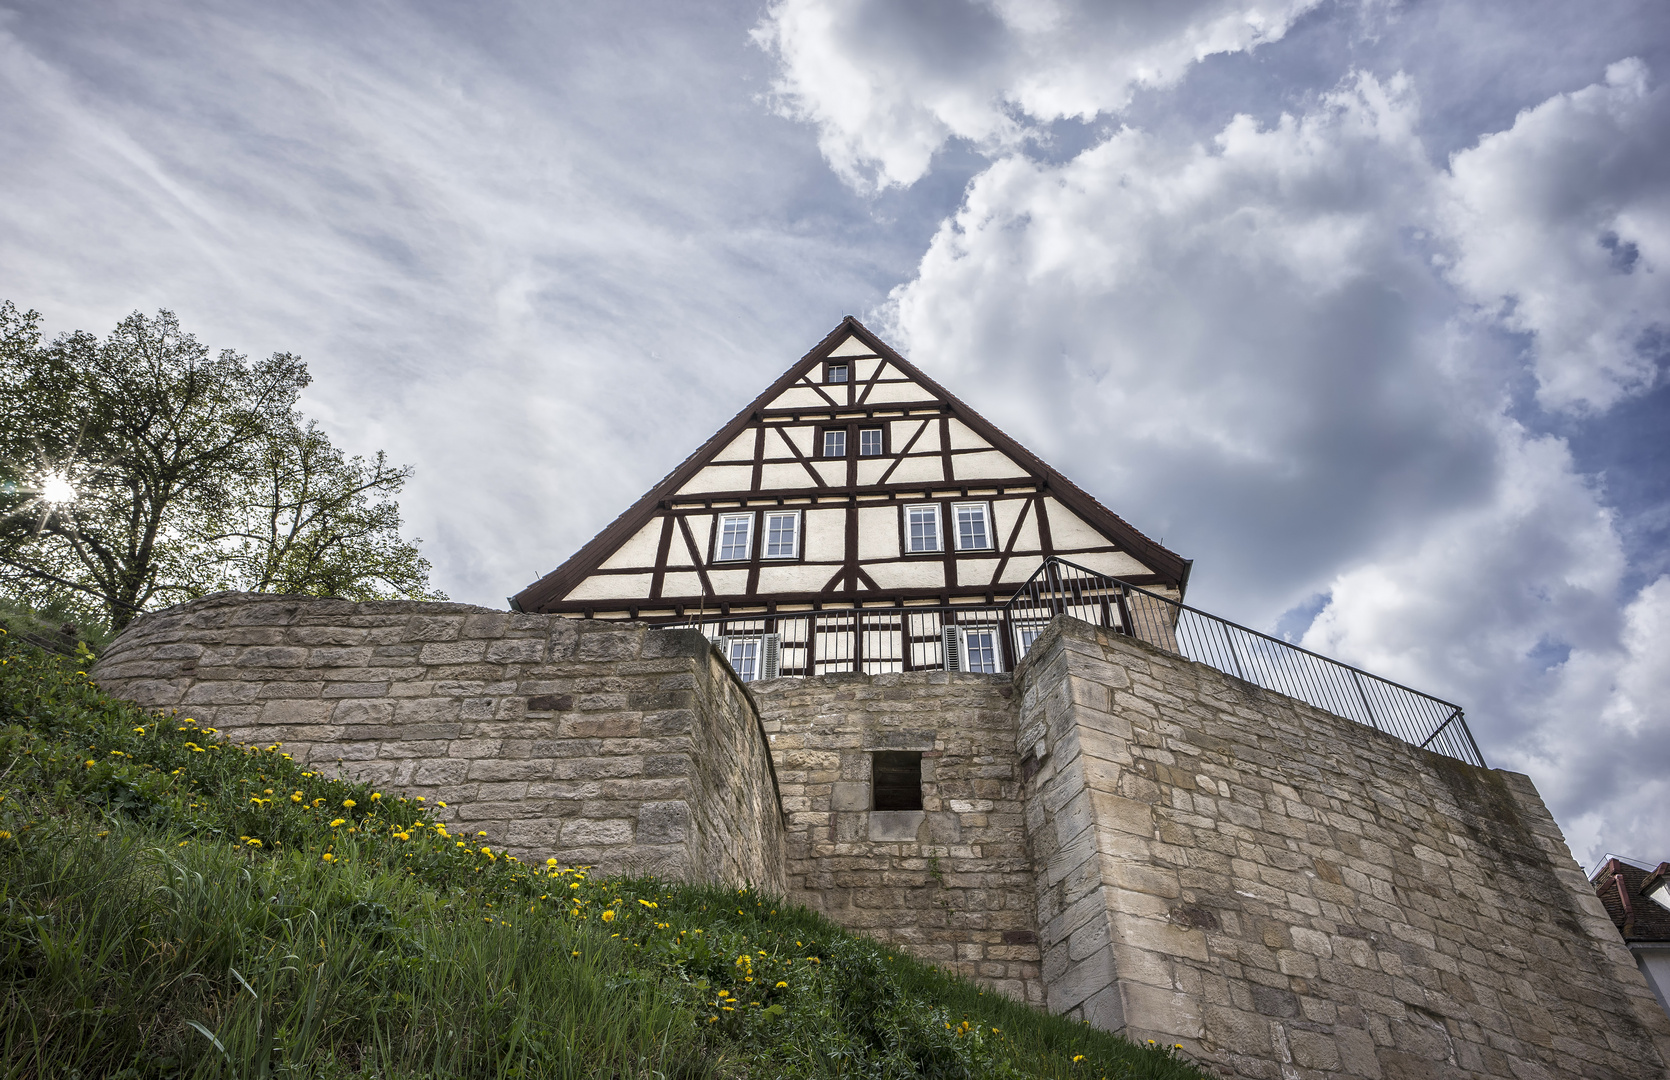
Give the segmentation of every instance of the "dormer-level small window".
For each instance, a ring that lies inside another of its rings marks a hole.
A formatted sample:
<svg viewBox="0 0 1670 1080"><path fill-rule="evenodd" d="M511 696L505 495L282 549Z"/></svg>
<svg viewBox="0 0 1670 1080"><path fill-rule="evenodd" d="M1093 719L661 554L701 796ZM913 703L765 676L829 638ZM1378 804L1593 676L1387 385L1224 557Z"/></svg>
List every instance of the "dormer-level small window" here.
<svg viewBox="0 0 1670 1080"><path fill-rule="evenodd" d="M828 458L841 458L846 456L846 430L826 430L823 435L823 457Z"/></svg>
<svg viewBox="0 0 1670 1080"><path fill-rule="evenodd" d="M721 516L717 560L722 561L747 560L751 555L751 535L754 515L750 514L729 514Z"/></svg>
<svg viewBox="0 0 1670 1080"><path fill-rule="evenodd" d="M827 365L826 374L826 382L833 384L840 383L847 383L849 379L849 367L845 364L832 364Z"/></svg>
<svg viewBox="0 0 1670 1080"><path fill-rule="evenodd" d="M873 429L860 429L859 456L880 456L883 452L883 431L879 428Z"/></svg>

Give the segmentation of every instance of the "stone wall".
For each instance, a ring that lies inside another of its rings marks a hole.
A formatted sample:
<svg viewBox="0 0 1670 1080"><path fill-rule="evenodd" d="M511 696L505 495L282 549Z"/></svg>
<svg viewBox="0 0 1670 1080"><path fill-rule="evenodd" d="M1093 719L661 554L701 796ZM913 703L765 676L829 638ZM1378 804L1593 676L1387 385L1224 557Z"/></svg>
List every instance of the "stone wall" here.
<svg viewBox="0 0 1670 1080"><path fill-rule="evenodd" d="M910 674L840 675L751 683L777 760L787 821L789 898L823 912L841 925L864 932L1019 999L1042 1003L1031 866L1026 845L1012 683L1007 676L918 671ZM872 811L871 752L878 750L921 751L923 811Z"/></svg>
<svg viewBox="0 0 1670 1080"><path fill-rule="evenodd" d="M1060 617L1012 677L936 672L775 680L745 688L698 632L497 612L455 604L368 603L221 594L136 621L92 671L105 689L156 708L178 708L245 741L283 741L298 758L451 804L457 828L479 829L521 854L696 880L751 881L824 911L835 920L1003 991L1136 1038L1177 1042L1225 1076L1256 1078L1659 1077L1670 1054L1667 1021L1526 777L1462 765L1133 639ZM871 754L879 750L921 751L923 811L872 812Z"/></svg>
<svg viewBox="0 0 1670 1080"><path fill-rule="evenodd" d="M1177 1042L1227 1075L1271 1078L1662 1077L1670 1050L1670 1028L1527 777L1463 765L1133 640L1059 618L1017 674L1023 754L1050 1007L1138 1038Z"/></svg>
<svg viewBox="0 0 1670 1080"><path fill-rule="evenodd" d="M283 744L299 760L449 804L449 821L524 856L595 865L604 873L651 873L689 880L748 881L779 892L784 889L783 822L769 752L750 694L700 633L493 611L459 604L393 602L363 603L308 598L219 594L138 619L102 656L91 674L105 690L152 708L176 708L240 741Z"/></svg>

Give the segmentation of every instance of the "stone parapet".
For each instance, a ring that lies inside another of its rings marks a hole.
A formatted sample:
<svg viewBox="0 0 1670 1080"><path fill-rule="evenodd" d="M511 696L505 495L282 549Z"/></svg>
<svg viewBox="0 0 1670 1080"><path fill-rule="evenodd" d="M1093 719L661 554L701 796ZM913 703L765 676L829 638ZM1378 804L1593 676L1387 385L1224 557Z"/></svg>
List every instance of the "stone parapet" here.
<svg viewBox="0 0 1670 1080"><path fill-rule="evenodd" d="M363 603L303 597L218 594L137 619L107 650L91 673L104 690L154 709L177 709L243 743L282 743L298 760L448 804L451 822L525 857L553 857L613 874L655 874L688 880L747 882L783 891L783 826L770 757L753 701L722 658L699 633L496 611L459 604L406 602Z"/></svg>

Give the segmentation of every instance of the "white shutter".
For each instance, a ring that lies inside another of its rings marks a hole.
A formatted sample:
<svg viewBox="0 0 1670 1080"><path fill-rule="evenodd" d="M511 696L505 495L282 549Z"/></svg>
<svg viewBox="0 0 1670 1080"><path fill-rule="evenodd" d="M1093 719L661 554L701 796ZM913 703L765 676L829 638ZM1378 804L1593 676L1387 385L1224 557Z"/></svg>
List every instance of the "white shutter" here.
<svg viewBox="0 0 1670 1080"><path fill-rule="evenodd" d="M729 666L731 660L731 638L727 636L718 636L709 638L719 650Z"/></svg>
<svg viewBox="0 0 1670 1080"><path fill-rule="evenodd" d="M944 670L949 671L962 671L961 644L959 630L954 626L944 626L942 630Z"/></svg>
<svg viewBox="0 0 1670 1080"><path fill-rule="evenodd" d="M765 634L762 639L761 679L773 679L779 677L780 671L780 634Z"/></svg>

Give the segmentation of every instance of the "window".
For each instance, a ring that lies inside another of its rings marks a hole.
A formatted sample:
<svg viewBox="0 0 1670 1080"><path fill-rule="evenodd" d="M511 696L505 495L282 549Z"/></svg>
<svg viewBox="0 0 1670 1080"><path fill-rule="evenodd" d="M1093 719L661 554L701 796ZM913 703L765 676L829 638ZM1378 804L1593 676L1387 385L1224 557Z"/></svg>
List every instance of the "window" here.
<svg viewBox="0 0 1670 1080"><path fill-rule="evenodd" d="M846 456L846 430L826 430L823 435L823 456L827 458L841 458Z"/></svg>
<svg viewBox="0 0 1670 1080"><path fill-rule="evenodd" d="M989 628L963 630L964 671L986 673L997 673L999 669L996 643L997 639L997 631Z"/></svg>
<svg viewBox="0 0 1670 1080"><path fill-rule="evenodd" d="M748 560L751 553L751 534L754 514L724 514L720 520L720 533L717 556L718 561Z"/></svg>
<svg viewBox="0 0 1670 1080"><path fill-rule="evenodd" d="M939 529L939 509L937 505L914 505L906 508L907 540L907 551L912 553L927 552L937 552L942 550Z"/></svg>
<svg viewBox="0 0 1670 1080"><path fill-rule="evenodd" d="M880 456L883 452L883 429L862 429L860 432L859 451L860 456Z"/></svg>
<svg viewBox="0 0 1670 1080"><path fill-rule="evenodd" d="M873 809L879 811L907 811L923 809L921 776L921 752L909 751L877 751L872 754L872 791Z"/></svg>
<svg viewBox="0 0 1670 1080"><path fill-rule="evenodd" d="M991 544L987 503L966 503L953 506L956 525L956 546L959 551L991 549Z"/></svg>
<svg viewBox="0 0 1670 1080"><path fill-rule="evenodd" d="M795 511L788 512L770 512L766 514L766 530L764 557L770 559L793 559L798 557L798 535L799 513Z"/></svg>
<svg viewBox="0 0 1670 1080"><path fill-rule="evenodd" d="M943 665L945 670L981 673L998 673L1001 669L1001 659L998 649L998 632L995 628L946 626L942 628L943 646Z"/></svg>
<svg viewBox="0 0 1670 1080"><path fill-rule="evenodd" d="M849 367L845 364L832 364L827 365L826 382L833 384L849 382Z"/></svg>
<svg viewBox="0 0 1670 1080"><path fill-rule="evenodd" d="M758 668L760 641L758 638L734 638L729 640L728 657L732 667L743 682L754 681L758 676Z"/></svg>
<svg viewBox="0 0 1670 1080"><path fill-rule="evenodd" d="M762 679L773 679L779 677L781 666L781 636L773 633L744 636L721 636L712 639L737 675L744 683Z"/></svg>

